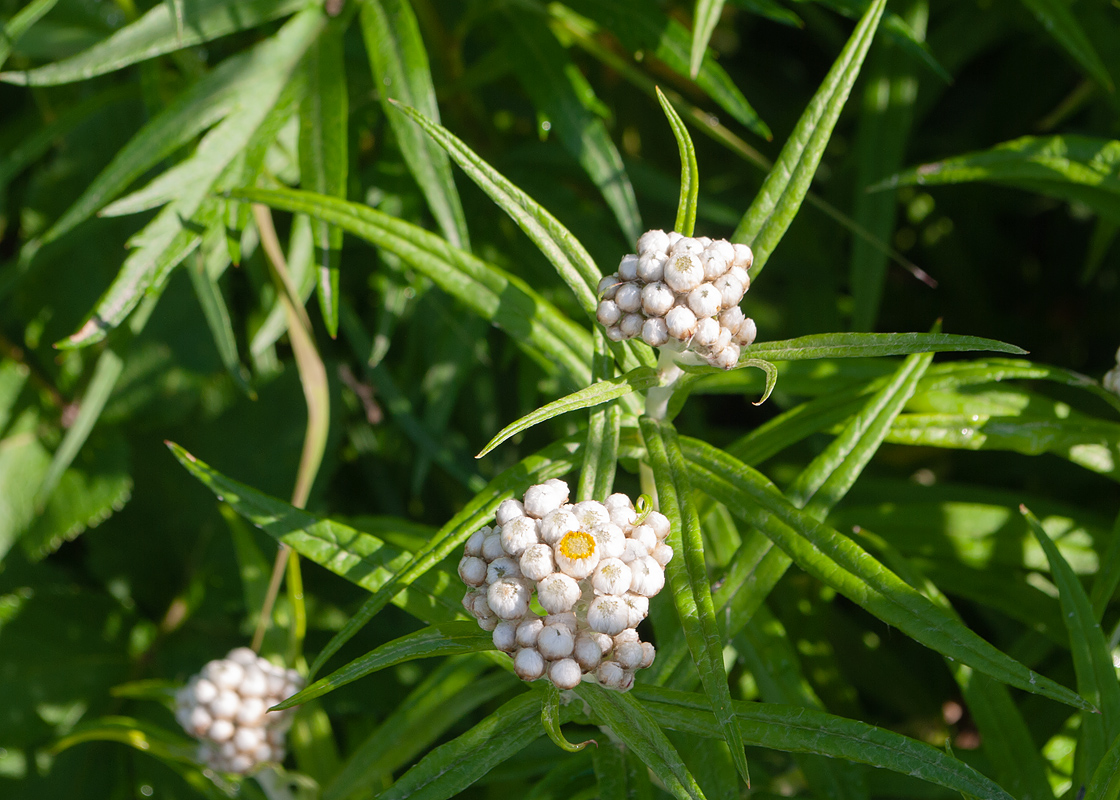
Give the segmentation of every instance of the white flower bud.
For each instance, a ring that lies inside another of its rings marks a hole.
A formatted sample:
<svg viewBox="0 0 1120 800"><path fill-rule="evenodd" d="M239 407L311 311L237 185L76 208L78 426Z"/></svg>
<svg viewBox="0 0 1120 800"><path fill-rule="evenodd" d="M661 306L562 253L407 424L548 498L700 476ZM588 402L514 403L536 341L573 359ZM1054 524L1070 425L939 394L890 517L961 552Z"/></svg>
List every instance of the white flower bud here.
<svg viewBox="0 0 1120 800"><path fill-rule="evenodd" d="M281 697L270 697L268 703L260 698L244 698L235 717L235 722L241 726L257 726L262 722L269 706L284 699L289 695Z"/></svg>
<svg viewBox="0 0 1120 800"><path fill-rule="evenodd" d="M492 639L495 647L501 651L512 652L517 648L517 631L519 627L518 623L513 621L502 621L497 625L492 633Z"/></svg>
<svg viewBox="0 0 1120 800"><path fill-rule="evenodd" d="M616 648L614 658L625 670L633 670L639 668L644 656L643 649L640 642L635 641L625 643Z"/></svg>
<svg viewBox="0 0 1120 800"><path fill-rule="evenodd" d="M677 241L671 246L670 255L671 258L676 258L684 256L700 256L704 251L706 245L695 237L683 237Z"/></svg>
<svg viewBox="0 0 1120 800"><path fill-rule="evenodd" d="M184 726L191 735L200 736L205 735L207 731L214 721L212 717L205 708L200 705L188 710L188 722Z"/></svg>
<svg viewBox="0 0 1120 800"><path fill-rule="evenodd" d="M539 522L529 515L515 518L502 527L501 538L501 543L505 552L512 556L519 557L525 549L539 541Z"/></svg>
<svg viewBox="0 0 1120 800"><path fill-rule="evenodd" d="M696 345L707 347L713 344L718 338L720 330L720 324L714 317L707 317L698 320L695 332L692 341Z"/></svg>
<svg viewBox="0 0 1120 800"><path fill-rule="evenodd" d="M609 512L604 504L594 501L584 501L574 505L571 510L579 521L582 530L590 530L608 524L610 520Z"/></svg>
<svg viewBox="0 0 1120 800"><path fill-rule="evenodd" d="M745 318L740 306L736 305L719 312L719 324L730 331L733 336L737 333Z"/></svg>
<svg viewBox="0 0 1120 800"><path fill-rule="evenodd" d="M569 657L573 651L574 645L574 636L567 626L555 625L545 625L538 636L537 648L543 657L549 660L554 660Z"/></svg>
<svg viewBox="0 0 1120 800"><path fill-rule="evenodd" d="M729 272L714 281L713 285L718 295L721 308L729 308L738 305L741 301L745 292L743 285L734 275Z"/></svg>
<svg viewBox="0 0 1120 800"><path fill-rule="evenodd" d="M618 287L623 282L617 273L613 273L603 277L597 285L597 295L600 299L613 300Z"/></svg>
<svg viewBox="0 0 1120 800"><path fill-rule="evenodd" d="M244 669L239 664L223 660L216 660L208 663L203 670L203 674L212 681L219 690L227 690L236 689L244 676Z"/></svg>
<svg viewBox="0 0 1120 800"><path fill-rule="evenodd" d="M737 366L740 353L740 348L738 344L730 343L713 355L711 362L712 366L718 367L727 370L729 370Z"/></svg>
<svg viewBox="0 0 1120 800"><path fill-rule="evenodd" d="M661 542L650 553L651 557L664 568L671 560L674 554L672 548L663 542Z"/></svg>
<svg viewBox="0 0 1120 800"><path fill-rule="evenodd" d="M684 238L683 235L676 231L667 232L667 237L666 252L670 251L680 240Z"/></svg>
<svg viewBox="0 0 1120 800"><path fill-rule="evenodd" d="M506 556L507 554L503 547L501 535L499 527L498 532L492 533L484 539L482 549L482 558L487 561L491 561Z"/></svg>
<svg viewBox="0 0 1120 800"><path fill-rule="evenodd" d="M610 558L619 558L625 550L626 537L621 528L613 523L608 523L595 528L591 532L595 539L599 550L600 560Z"/></svg>
<svg viewBox="0 0 1120 800"><path fill-rule="evenodd" d="M458 571L459 575L465 584L476 587L481 585L486 581L487 571L487 565L485 561L476 557L466 556L459 561Z"/></svg>
<svg viewBox="0 0 1120 800"><path fill-rule="evenodd" d="M238 692L242 698L259 697L265 696L268 690L268 684L266 676L262 671L258 665L245 666L245 675L242 682L238 688Z"/></svg>
<svg viewBox="0 0 1120 800"><path fill-rule="evenodd" d="M666 314L665 319L669 335L680 341L688 341L695 333L697 321L695 314L686 306L676 306Z"/></svg>
<svg viewBox="0 0 1120 800"><path fill-rule="evenodd" d="M734 265L742 269L747 270L750 268L753 262L753 254L750 247L744 244L735 243L733 246L735 254Z"/></svg>
<svg viewBox="0 0 1120 800"><path fill-rule="evenodd" d="M633 282L628 282L619 286L616 292L615 298L613 302L622 313L632 313L637 312L641 309L642 291L638 284Z"/></svg>
<svg viewBox="0 0 1120 800"><path fill-rule="evenodd" d="M630 563L632 573L631 592L647 597L653 597L663 588L665 580L663 568L650 556L640 559L636 559Z"/></svg>
<svg viewBox="0 0 1120 800"><path fill-rule="evenodd" d="M615 648L616 648L626 643L639 641L639 633L632 627L627 627L613 637L613 643Z"/></svg>
<svg viewBox="0 0 1120 800"><path fill-rule="evenodd" d="M650 525L645 523L634 527L630 532L629 537L630 539L641 542L647 553L652 552L652 549L657 545L658 541L655 531Z"/></svg>
<svg viewBox="0 0 1120 800"><path fill-rule="evenodd" d="M247 647L239 647L230 651L226 656L226 660L239 664L243 667L256 666L258 661L258 656L253 650Z"/></svg>
<svg viewBox="0 0 1120 800"><path fill-rule="evenodd" d="M490 585L487 594L487 601L490 608L500 619L519 619L528 611L529 601L529 590L518 579L504 578Z"/></svg>
<svg viewBox="0 0 1120 800"><path fill-rule="evenodd" d="M582 673L578 664L573 659L567 658L552 664L549 670L549 679L560 689L571 689L577 686L581 681Z"/></svg>
<svg viewBox="0 0 1120 800"><path fill-rule="evenodd" d="M479 626L483 631L492 632L499 623L499 619L492 615L491 617L479 619Z"/></svg>
<svg viewBox="0 0 1120 800"><path fill-rule="evenodd" d="M214 718L219 719L231 720L236 713L240 705L241 700L239 695L234 691L226 689L222 691L209 705L210 712Z"/></svg>
<svg viewBox="0 0 1120 800"><path fill-rule="evenodd" d="M630 313L623 317L619 325L619 329L624 339L630 339L639 336L645 321L641 315L636 313Z"/></svg>
<svg viewBox="0 0 1120 800"><path fill-rule="evenodd" d="M541 618L535 617L523 620L518 626L516 632L516 643L522 647L535 647L540 633L545 624Z"/></svg>
<svg viewBox="0 0 1120 800"><path fill-rule="evenodd" d="M635 680L634 672L629 670L623 670L621 679L617 687L620 692L627 692L633 687Z"/></svg>
<svg viewBox="0 0 1120 800"><path fill-rule="evenodd" d="M627 624L629 628L633 629L645 619L648 614L649 606L649 598L629 592L622 596L627 607L628 619Z"/></svg>
<svg viewBox="0 0 1120 800"><path fill-rule="evenodd" d="M594 670L601 661L602 653L599 644L588 635L582 634L575 641L572 655L583 671L588 672Z"/></svg>
<svg viewBox="0 0 1120 800"><path fill-rule="evenodd" d="M702 283L704 278L704 268L697 256L693 255L678 255L670 258L664 269L664 280L673 291L682 294L690 292Z"/></svg>
<svg viewBox="0 0 1120 800"><path fill-rule="evenodd" d="M641 303L643 311L650 317L656 317L663 316L674 306L675 296L672 290L663 282L655 281L646 285L641 291Z"/></svg>
<svg viewBox="0 0 1120 800"><path fill-rule="evenodd" d="M747 346L751 344L755 341L757 334L757 329L754 320L750 318L746 318L735 335L734 341L741 346ZM1120 370L1117 370L1117 374L1120 375Z"/></svg>
<svg viewBox="0 0 1120 800"><path fill-rule="evenodd" d="M240 727L233 736L233 742L237 749L247 755L255 751L264 741L264 733L257 728L249 727Z"/></svg>
<svg viewBox="0 0 1120 800"><path fill-rule="evenodd" d="M232 738L236 729L233 723L227 719L216 719L211 725L206 734L206 738L218 743L227 741Z"/></svg>
<svg viewBox="0 0 1120 800"><path fill-rule="evenodd" d="M551 614L556 614L570 611L581 596L581 590L576 580L565 574L558 572L546 577L537 584L538 601L543 608Z"/></svg>
<svg viewBox="0 0 1120 800"><path fill-rule="evenodd" d="M574 636L579 626L579 621L574 612L568 611L566 612L557 613L547 615L544 620L544 625L556 625L566 627Z"/></svg>
<svg viewBox="0 0 1120 800"><path fill-rule="evenodd" d="M624 673L621 667L617 662L611 661L605 661L600 664L596 674L598 682L604 687L618 689L622 681Z"/></svg>
<svg viewBox="0 0 1120 800"><path fill-rule="evenodd" d="M618 558L608 558L600 562L592 577L592 586L597 594L610 595L622 595L629 590L632 576L630 568Z"/></svg>
<svg viewBox="0 0 1120 800"><path fill-rule="evenodd" d="M649 556L649 549L639 540L627 538L624 547L623 554L618 557L625 563L629 564L635 560Z"/></svg>
<svg viewBox="0 0 1120 800"><path fill-rule="evenodd" d="M486 536L492 530L489 528L484 528L475 532L470 536L465 544L464 551L465 556L480 557L482 553L482 546Z"/></svg>
<svg viewBox="0 0 1120 800"><path fill-rule="evenodd" d="M488 591L489 587L485 590L481 590L475 594L472 610L475 617L480 620L494 618L495 614L489 604L488 597Z"/></svg>
<svg viewBox="0 0 1120 800"><path fill-rule="evenodd" d="M249 756L241 753L239 753L231 758L228 763L228 769L224 771L236 773L244 773L251 769L254 764Z"/></svg>
<svg viewBox="0 0 1120 800"><path fill-rule="evenodd" d="M514 666L515 672L522 680L531 681L539 678L544 674L545 661L539 652L531 648L525 648L518 651L514 659Z"/></svg>
<svg viewBox="0 0 1120 800"><path fill-rule="evenodd" d="M622 257L618 270L618 276L623 282L635 280L637 276L638 258L637 254L627 254Z"/></svg>
<svg viewBox="0 0 1120 800"><path fill-rule="evenodd" d="M595 598L587 610L587 621L592 630L609 635L617 634L627 627L628 615L627 607L620 597L606 595Z"/></svg>
<svg viewBox="0 0 1120 800"><path fill-rule="evenodd" d="M549 513L560 508L568 499L569 493L568 486L562 481L555 479L551 479L543 483L532 486L526 491L524 498L524 505L526 514L537 519L541 519Z"/></svg>
<svg viewBox="0 0 1120 800"><path fill-rule="evenodd" d="M638 261L637 270L637 275L640 280L648 284L660 281L664 274L664 270L668 259L666 255L662 253L648 253L642 255Z"/></svg>
<svg viewBox="0 0 1120 800"><path fill-rule="evenodd" d="M201 704L207 704L214 700L218 695L218 689L212 682L204 678L199 678L193 685L193 692L195 700Z"/></svg>
<svg viewBox="0 0 1120 800"><path fill-rule="evenodd" d="M732 338L731 332L721 326L719 334L715 342L709 347L709 354L717 353L731 344ZM710 355L709 360L710 363L715 360Z"/></svg>
<svg viewBox="0 0 1120 800"><path fill-rule="evenodd" d="M670 532L671 527L669 519L663 513L656 511L652 511L646 517L643 523L651 528L658 540L663 540L667 538Z"/></svg>
<svg viewBox="0 0 1120 800"><path fill-rule="evenodd" d="M666 323L662 317L652 317L644 322L642 329L641 336L642 340L651 347L659 347L663 345L667 342L669 337Z"/></svg>
<svg viewBox="0 0 1120 800"><path fill-rule="evenodd" d="M702 283L688 294L688 305L698 319L715 316L719 311L721 306L721 294L712 283Z"/></svg>
<svg viewBox="0 0 1120 800"><path fill-rule="evenodd" d="M565 574L577 580L583 579L592 573L600 559L600 553L593 535L582 530L568 533L554 546L554 555L558 568Z"/></svg>
<svg viewBox="0 0 1120 800"><path fill-rule="evenodd" d="M611 524L618 526L623 531L633 525L637 518L637 513L631 505L610 505L611 498L609 498L605 505L609 514ZM612 498L617 495L611 495Z"/></svg>
<svg viewBox="0 0 1120 800"><path fill-rule="evenodd" d="M521 501L513 498L506 498L499 506L496 512L496 523L498 527L503 526L516 517L524 516L524 508Z"/></svg>
<svg viewBox="0 0 1120 800"><path fill-rule="evenodd" d="M749 289L750 283L749 275L746 269L738 265L733 265L729 270L727 275L735 278L742 284L744 293Z"/></svg>
<svg viewBox="0 0 1120 800"><path fill-rule="evenodd" d="M643 669L650 667L655 660L656 652L654 645L648 642L642 642L641 644L643 651L643 659L639 666Z"/></svg>
<svg viewBox="0 0 1120 800"><path fill-rule="evenodd" d="M670 243L669 237L663 230L657 229L644 232L637 242L637 248L640 255L649 252L656 252L667 253Z"/></svg>
<svg viewBox="0 0 1120 800"><path fill-rule="evenodd" d="M489 584L493 584L504 578L520 578L522 574L517 561L507 556L504 556L491 562L486 569L486 578L485 583Z"/></svg>
<svg viewBox="0 0 1120 800"><path fill-rule="evenodd" d="M615 508L627 508L634 509L633 503L627 495L623 493L614 493L607 498L603 505L607 508L608 512Z"/></svg>
<svg viewBox="0 0 1120 800"><path fill-rule="evenodd" d="M615 301L610 299L604 299L599 302L597 309L596 318L599 323L608 327L616 324L622 318L622 313Z"/></svg>
<svg viewBox="0 0 1120 800"><path fill-rule="evenodd" d="M551 545L555 544L568 533L580 529L580 521L570 508L561 508L547 514L541 521L540 536L542 542Z"/></svg>
<svg viewBox="0 0 1120 800"><path fill-rule="evenodd" d="M605 328L605 334L608 339L613 342L622 342L625 338L621 332L621 328L617 325L616 325Z"/></svg>
<svg viewBox="0 0 1120 800"><path fill-rule="evenodd" d="M521 573L530 580L539 581L556 571L552 548L548 544L538 543L526 549L521 556L519 564Z"/></svg>
<svg viewBox="0 0 1120 800"><path fill-rule="evenodd" d="M582 634L593 641L598 645L602 657L605 656L613 649L614 643L611 636L599 632L589 631Z"/></svg>

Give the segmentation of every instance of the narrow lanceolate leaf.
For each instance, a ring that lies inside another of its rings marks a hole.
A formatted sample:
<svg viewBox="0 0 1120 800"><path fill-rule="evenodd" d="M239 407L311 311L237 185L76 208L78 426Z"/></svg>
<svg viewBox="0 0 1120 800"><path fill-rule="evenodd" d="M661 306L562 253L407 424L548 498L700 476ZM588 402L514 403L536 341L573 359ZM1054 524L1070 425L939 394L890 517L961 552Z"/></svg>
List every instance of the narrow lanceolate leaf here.
<svg viewBox="0 0 1120 800"><path fill-rule="evenodd" d="M402 154L445 238L455 246L469 250L469 240L464 214L446 153L392 110L388 104L394 100L416 109L438 124L439 112L428 58L415 16L407 0L370 0L362 4L360 20L376 88Z"/></svg>
<svg viewBox="0 0 1120 800"><path fill-rule="evenodd" d="M1089 599L1077 577L1034 515L1023 505L1020 510L1045 552L1050 563L1052 577L1059 591L1059 599L1068 633L1080 695L1094 705L1101 713L1082 714L1079 760L1083 782L1093 773L1108 748L1120 733L1120 689L1108 644L1092 610Z"/></svg>
<svg viewBox="0 0 1120 800"><path fill-rule="evenodd" d="M299 151L301 187L309 191L346 199L348 160L347 147L348 96L343 54L343 29L336 23L332 23L309 49L304 61L307 77L308 91L300 107L300 128ZM312 224L319 265L317 285L320 308L328 331L332 338L337 336L338 312L339 263L343 238L342 230L321 221Z"/></svg>
<svg viewBox="0 0 1120 800"><path fill-rule="evenodd" d="M589 744L595 743L594 739L573 744L564 737L560 724L560 698L559 689L549 680L539 681L539 690L543 693L541 717L543 727L551 740L564 751L572 753L581 751Z"/></svg>
<svg viewBox="0 0 1120 800"><path fill-rule="evenodd" d="M635 699L634 692L623 693L606 690L597 685L582 683L573 690L591 709L593 715L610 728L629 750L633 752L658 778L677 800L705 800L703 792L666 735L644 706Z"/></svg>
<svg viewBox="0 0 1120 800"><path fill-rule="evenodd" d="M658 87L657 98L668 120L678 145L681 163L680 194L674 230L687 237L692 237L696 220L699 180L695 149L686 127L671 104Z"/></svg>
<svg viewBox="0 0 1120 800"><path fill-rule="evenodd" d="M1108 91L1113 91L1114 85L1111 76L1081 25L1073 13L1069 5L1061 0L1022 0L1023 4L1029 9L1043 27L1089 75Z"/></svg>
<svg viewBox="0 0 1120 800"><path fill-rule="evenodd" d="M458 794L499 764L513 756L540 737L540 693L529 691L510 700L474 727L457 738L431 751L389 788L378 795L379 800L445 800ZM562 718L572 715L571 706L562 708Z"/></svg>
<svg viewBox="0 0 1120 800"><path fill-rule="evenodd" d="M833 333L812 335L789 340L759 342L743 348L741 358L757 358L772 361L788 361L827 358L855 358L900 355L929 352L987 351L1020 354L1027 352L1018 347L994 340L979 337L934 333Z"/></svg>
<svg viewBox="0 0 1120 800"><path fill-rule="evenodd" d="M584 459L576 492L577 502L608 497L613 491L617 462L622 412L619 404L613 403L593 408L590 413L584 450ZM607 341L602 331L598 329L595 334L595 351L593 367L593 380L607 379L614 374L615 362L607 347Z"/></svg>
<svg viewBox="0 0 1120 800"><path fill-rule="evenodd" d="M234 196L289 211L307 214L335 225L397 255L480 316L508 332L518 344L541 356L546 368L559 369L572 384L579 386L590 382L591 337L521 280L450 244L444 239L407 222L390 216L364 205L301 191L252 189L233 192Z"/></svg>
<svg viewBox="0 0 1120 800"><path fill-rule="evenodd" d="M876 616L930 648L1011 685L1083 710L1090 705L1074 692L1038 674L999 651L911 587L847 537L795 507L764 476L728 454L695 439L682 438L682 448L695 484L708 494L719 497L732 513L763 531L805 571L834 588Z"/></svg>
<svg viewBox="0 0 1120 800"><path fill-rule="evenodd" d="M5 23L0 31L0 68L4 64L18 40L33 25L55 6L58 0L32 0L10 19Z"/></svg>
<svg viewBox="0 0 1120 800"><path fill-rule="evenodd" d="M223 364L239 388L252 399L256 399L256 394L249 384L249 373L239 360L236 340L227 306L215 276L220 270L210 268L213 260L228 262L228 252L225 246L224 235L220 227L216 226L206 238L199 257L195 262L188 265L187 272Z"/></svg>
<svg viewBox="0 0 1120 800"><path fill-rule="evenodd" d="M1118 514L1113 525L1107 548L1100 561L1092 587L1091 600L1095 619L1100 620L1120 581L1120 514Z"/></svg>
<svg viewBox="0 0 1120 800"><path fill-rule="evenodd" d="M1117 800L1120 796L1120 738L1116 738L1095 771L1082 800Z"/></svg>
<svg viewBox="0 0 1120 800"><path fill-rule="evenodd" d="M719 20L725 0L696 0L693 25L693 33L690 56L689 70L691 77L695 80L698 76L710 38Z"/></svg>
<svg viewBox="0 0 1120 800"><path fill-rule="evenodd" d="M937 748L890 731L807 708L740 701L734 701L733 712L745 742L750 745L789 752L813 753L895 771L971 796L991 800L1012 800L1011 796L988 778ZM663 727L718 739L721 732L702 695L638 685L631 693Z"/></svg>
<svg viewBox="0 0 1120 800"><path fill-rule="evenodd" d="M720 636L705 563L703 542L698 514L692 502L687 467L674 430L670 424L645 416L639 421L657 486L660 509L673 523L669 542L678 556L666 564L666 574L688 646L713 712L720 725L737 769L749 788L750 781L743 744L731 712L731 696L723 661L723 643Z"/></svg>
<svg viewBox="0 0 1120 800"><path fill-rule="evenodd" d="M980 181L1008 185L1073 202L1082 202L1098 213L1115 221L1120 220L1120 178L1116 177L1120 161L1120 141L1073 135L1044 137L1027 136L997 145L991 149L969 153L925 164L902 172L870 189L912 185L955 184Z"/></svg>
<svg viewBox="0 0 1120 800"><path fill-rule="evenodd" d="M497 27L516 76L538 112L544 115L563 145L576 159L599 189L628 241L636 241L643 231L635 193L625 170L622 159L603 122L594 110L599 102L591 85L561 47L539 11L511 4L506 6Z"/></svg>
<svg viewBox="0 0 1120 800"><path fill-rule="evenodd" d="M58 62L25 72L0 73L0 80L22 85L53 85L79 81L120 69L131 64L191 46L292 14L307 6L307 0L194 0L186 6L190 10L182 26L177 19L171 3L158 3L139 19L119 30L107 39L76 55Z"/></svg>
<svg viewBox="0 0 1120 800"><path fill-rule="evenodd" d="M278 710L302 704L379 670L415 659L442 656L449 656L495 649L491 635L480 629L475 620L440 623L386 643L309 686L276 706Z"/></svg>
<svg viewBox="0 0 1120 800"><path fill-rule="evenodd" d="M551 402L505 427L479 452L476 458L481 458L514 435L547 420L571 411L600 405L635 391L642 391L659 384L659 376L656 369L648 367L640 367L618 378L596 382L585 388L558 400Z"/></svg>
<svg viewBox="0 0 1120 800"><path fill-rule="evenodd" d="M760 273L798 211L811 183L835 124L858 74L885 7L885 0L873 0L835 63L796 126L754 201L741 220L732 237L734 241L748 243L754 251L754 262L750 270L752 280Z"/></svg>

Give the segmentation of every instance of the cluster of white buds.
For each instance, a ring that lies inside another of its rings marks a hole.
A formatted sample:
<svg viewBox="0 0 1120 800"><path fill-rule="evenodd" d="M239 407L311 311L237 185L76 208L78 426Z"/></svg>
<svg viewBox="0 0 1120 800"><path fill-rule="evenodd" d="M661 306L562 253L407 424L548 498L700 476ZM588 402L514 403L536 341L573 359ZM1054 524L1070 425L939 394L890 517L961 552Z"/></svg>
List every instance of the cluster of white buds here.
<svg viewBox="0 0 1120 800"><path fill-rule="evenodd" d="M468 539L458 573L469 587L462 604L493 637L495 647L512 655L517 675L528 682L546 676L560 689L571 689L585 679L624 692L633 686L635 670L651 666L655 657L654 645L640 640L636 627L648 614L650 599L665 586L664 567L674 555L666 540L671 526L667 517L655 511L641 515L625 494L612 494L604 503L589 501L570 504L568 485L556 478L528 489L522 501L507 498L497 509L495 525L482 528ZM540 611L533 610L534 596Z"/></svg>
<svg viewBox="0 0 1120 800"><path fill-rule="evenodd" d="M606 328L607 336L615 341L639 337L652 347L660 347L675 340L713 366L730 369L737 364L741 347L753 343L757 332L754 320L745 317L739 305L750 284L748 272L754 256L748 246L704 237L684 237L680 233L652 230L643 234L638 241L638 253L623 256L617 273L605 276L599 284L597 318Z"/></svg>
<svg viewBox="0 0 1120 800"><path fill-rule="evenodd" d="M1105 389L1117 395L1120 395L1120 349L1118 349L1116 355L1117 365L1112 369L1106 373L1102 379L1102 384Z"/></svg>
<svg viewBox="0 0 1120 800"><path fill-rule="evenodd" d="M231 650L225 659L212 660L177 693L176 719L190 735L201 741L199 760L215 770L232 773L246 773L261 763L282 761L285 755L284 739L295 709L273 712L267 710L298 692L303 687L304 679L294 670L285 670L258 656L248 648L242 647Z"/></svg>

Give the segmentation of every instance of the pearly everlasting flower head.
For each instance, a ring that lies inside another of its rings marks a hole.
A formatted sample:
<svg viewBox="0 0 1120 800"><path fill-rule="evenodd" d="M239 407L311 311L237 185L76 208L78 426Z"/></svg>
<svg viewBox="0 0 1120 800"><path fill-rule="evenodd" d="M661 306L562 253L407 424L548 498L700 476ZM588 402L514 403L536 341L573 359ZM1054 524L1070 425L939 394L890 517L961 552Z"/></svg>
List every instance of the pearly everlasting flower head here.
<svg viewBox="0 0 1120 800"><path fill-rule="evenodd" d="M522 500L508 499L497 509L495 525L482 528L468 539L458 572L469 588L463 600L464 608L492 635L495 647L512 655L516 674L528 682L545 677L561 689L571 689L584 680L626 692L633 684L635 671L651 665L656 654L652 644L640 641L636 627L648 615L649 601L665 584L664 566L674 555L666 541L670 528L668 519L658 512L639 513L626 495L614 494L603 503L588 501L570 504L568 484L555 479L530 487Z"/></svg>
<svg viewBox="0 0 1120 800"><path fill-rule="evenodd" d="M267 710L298 692L303 687L304 679L294 670L285 670L258 656L248 648L241 647L230 651L226 658L208 662L176 695L176 718L188 734L200 741L199 760L217 771L244 774L264 763L282 761L285 755L284 740L295 709L273 712Z"/></svg>
<svg viewBox="0 0 1120 800"><path fill-rule="evenodd" d="M638 337L653 347L667 346L692 352L712 366L730 369L737 364L741 347L752 344L757 334L755 322L744 315L739 305L750 284L748 272L754 258L749 246L704 238L683 237L679 233L650 230L638 240L638 253L624 256L617 272L604 277L599 284L598 321L605 326L608 338L617 341Z"/></svg>

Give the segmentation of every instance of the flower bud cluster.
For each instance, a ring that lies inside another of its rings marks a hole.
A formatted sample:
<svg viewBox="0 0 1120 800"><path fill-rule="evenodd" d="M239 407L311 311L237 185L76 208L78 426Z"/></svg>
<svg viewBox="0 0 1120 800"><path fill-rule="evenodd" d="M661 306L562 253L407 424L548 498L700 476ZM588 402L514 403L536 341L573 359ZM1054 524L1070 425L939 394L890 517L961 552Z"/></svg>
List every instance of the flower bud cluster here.
<svg viewBox="0 0 1120 800"><path fill-rule="evenodd" d="M512 655L516 673L527 682L546 677L561 689L572 689L584 679L624 692L633 686L635 670L651 666L656 653L652 644L640 640L636 627L648 614L649 600L665 586L664 568L674 554L666 541L670 527L668 518L655 511L641 517L624 494L613 494L603 503L592 501L569 503L568 485L554 479L529 487L522 500L506 499L497 510L495 525L482 528L468 539L458 573L469 587L462 604L484 630L492 631L495 647ZM531 607L534 596L543 615Z"/></svg>
<svg viewBox="0 0 1120 800"><path fill-rule="evenodd" d="M729 369L737 364L741 348L754 342L757 331L754 321L744 315L739 305L750 284L748 272L754 256L748 246L705 237L693 238L674 232L652 230L643 234L638 241L638 253L623 256L617 272L603 278L598 286L599 300L597 320L606 327L607 336L615 341L639 337L652 347L659 347L675 340L714 366Z"/></svg>
<svg viewBox="0 0 1120 800"><path fill-rule="evenodd" d="M177 693L176 719L190 735L201 741L199 760L218 772L245 773L262 763L282 761L285 755L284 739L295 709L273 712L267 710L298 692L303 687L303 678L294 670L285 670L258 656L248 648L242 647L231 650L225 659L212 660Z"/></svg>

